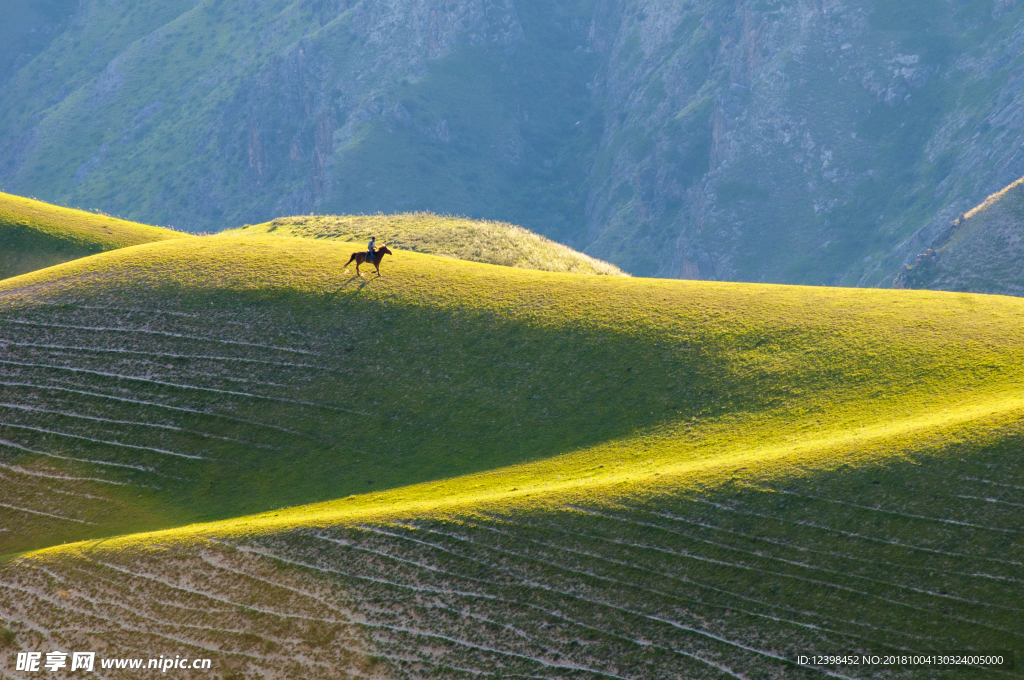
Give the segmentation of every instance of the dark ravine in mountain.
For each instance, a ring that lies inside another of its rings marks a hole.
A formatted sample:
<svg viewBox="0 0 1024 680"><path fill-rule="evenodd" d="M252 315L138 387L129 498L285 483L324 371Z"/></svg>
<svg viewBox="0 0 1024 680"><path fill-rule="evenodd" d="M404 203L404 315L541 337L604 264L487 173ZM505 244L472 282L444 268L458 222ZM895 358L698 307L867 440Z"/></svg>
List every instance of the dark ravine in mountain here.
<svg viewBox="0 0 1024 680"><path fill-rule="evenodd" d="M1012 0L848 0L563 0L138 0L14 0L0 61L0 190L196 231L260 222L284 214L430 210L515 222L640 275L815 284L885 286L947 229L950 222L1023 174L1024 9ZM999 275L973 259L972 287Z"/></svg>

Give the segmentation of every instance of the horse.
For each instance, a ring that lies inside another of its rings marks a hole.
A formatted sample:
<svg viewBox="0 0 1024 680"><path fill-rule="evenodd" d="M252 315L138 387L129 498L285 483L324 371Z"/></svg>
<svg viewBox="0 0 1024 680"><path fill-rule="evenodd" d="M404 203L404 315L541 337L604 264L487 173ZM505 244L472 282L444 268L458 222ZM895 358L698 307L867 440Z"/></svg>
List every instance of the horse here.
<svg viewBox="0 0 1024 680"><path fill-rule="evenodd" d="M349 261L345 264L346 268L344 273L348 273L348 265L354 261L356 262L357 275L361 277L362 273L359 270L359 266L367 262L367 255L366 251L352 253ZM372 264L375 266L378 278L382 276L379 270L379 265L383 256L393 254L385 244L375 250Z"/></svg>

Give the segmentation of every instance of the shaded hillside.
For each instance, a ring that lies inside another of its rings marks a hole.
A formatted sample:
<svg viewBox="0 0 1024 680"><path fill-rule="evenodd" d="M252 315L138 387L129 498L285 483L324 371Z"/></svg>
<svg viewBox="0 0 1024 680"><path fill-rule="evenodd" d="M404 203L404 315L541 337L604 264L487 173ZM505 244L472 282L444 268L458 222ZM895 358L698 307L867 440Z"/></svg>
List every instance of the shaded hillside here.
<svg viewBox="0 0 1024 680"><path fill-rule="evenodd" d="M956 216L1024 173L1017 73L1024 62L1020 33L1024 4L987 0L853 1L841 4L803 0L610 0L552 3L539 0L459 1L293 0L271 3L147 0L128 4L85 0L65 27L30 62L17 64L0 91L0 187L67 203L93 205L134 219L209 231L286 214L433 211L515 223L642 276L842 285L890 285L896 273Z"/></svg>
<svg viewBox="0 0 1024 680"><path fill-rule="evenodd" d="M105 215L63 208L31 199L0 193L0 279L11 277L96 253L156 241L186 237L184 233L125 221Z"/></svg>
<svg viewBox="0 0 1024 680"><path fill-rule="evenodd" d="M321 239L336 239L364 244L374 235L379 243L402 249L477 262L545 271L622 276L628 275L615 266L580 253L515 225L422 213L395 215L319 216L279 218L265 224L242 227L240 231Z"/></svg>
<svg viewBox="0 0 1024 680"><path fill-rule="evenodd" d="M6 0L4 4L4 20L0 25L0 86L8 80L17 70L25 65L68 27L68 20L73 17L76 9L74 0Z"/></svg>
<svg viewBox="0 0 1024 680"><path fill-rule="evenodd" d="M932 241L929 248L918 257L913 265L908 265L896 281L897 286L912 288L979 292L1008 295L1024 295L1024 180L1018 180L954 221Z"/></svg>

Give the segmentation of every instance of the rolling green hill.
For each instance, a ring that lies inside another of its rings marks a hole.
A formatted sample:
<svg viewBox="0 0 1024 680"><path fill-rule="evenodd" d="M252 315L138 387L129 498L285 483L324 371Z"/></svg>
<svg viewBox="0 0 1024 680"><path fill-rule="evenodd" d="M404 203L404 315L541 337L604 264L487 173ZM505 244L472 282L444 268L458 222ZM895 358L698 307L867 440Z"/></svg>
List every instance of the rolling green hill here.
<svg viewBox="0 0 1024 680"><path fill-rule="evenodd" d="M27 198L0 193L0 280L100 252L156 241L180 238L190 235L172 230L129 222L105 215L64 208Z"/></svg>
<svg viewBox="0 0 1024 680"><path fill-rule="evenodd" d="M0 551L13 555L0 566L0 638L15 649L98 648L102 655L212 657L218 677L542 677L547 678L822 677L823 671L795 664L796 654L818 651L1024 650L1019 574L1024 555L1021 532L1024 300L979 295L690 282L555 273L475 263L401 250L383 263L383 279L340 274L352 246L338 240L239 232L123 248L0 282L0 476ZM1007 672L926 669L905 677L1005 677ZM843 668L843 677L877 677L872 670Z"/></svg>

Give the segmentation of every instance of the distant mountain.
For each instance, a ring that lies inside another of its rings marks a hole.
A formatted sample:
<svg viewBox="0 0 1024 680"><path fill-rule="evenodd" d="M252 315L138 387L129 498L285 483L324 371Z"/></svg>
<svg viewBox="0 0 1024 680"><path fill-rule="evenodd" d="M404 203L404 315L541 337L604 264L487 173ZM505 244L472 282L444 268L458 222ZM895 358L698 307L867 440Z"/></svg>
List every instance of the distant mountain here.
<svg viewBox="0 0 1024 680"><path fill-rule="evenodd" d="M433 211L515 223L641 275L750 281L885 286L959 215L1024 173L1021 78L1024 67L1024 8L1010 0L854 0L841 4L823 0L569 0L445 0L280 0L256 4L239 0L141 0L130 3L11 0L0 73L0 188L191 230L216 230L286 214Z"/></svg>

